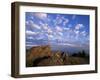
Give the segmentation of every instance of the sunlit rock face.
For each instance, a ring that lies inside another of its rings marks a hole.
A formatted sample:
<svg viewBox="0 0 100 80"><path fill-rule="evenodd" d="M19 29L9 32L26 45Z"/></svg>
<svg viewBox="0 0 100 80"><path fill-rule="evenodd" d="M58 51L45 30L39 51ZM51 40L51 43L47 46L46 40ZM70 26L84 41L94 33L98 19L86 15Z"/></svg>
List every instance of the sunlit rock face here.
<svg viewBox="0 0 100 80"><path fill-rule="evenodd" d="M68 54L70 53L63 52L59 50L55 51L52 51L50 46L48 45L44 45L46 46L37 46L33 47L27 51L26 56L26 67L30 67L43 66L50 66L65 65L70 65L85 64L89 64L89 60L88 55L87 57L85 53L83 50L84 54L84 56L82 52L81 54L81 52L76 54L70 55Z"/></svg>
<svg viewBox="0 0 100 80"><path fill-rule="evenodd" d="M41 57L45 55L46 56L50 55L51 52L50 47L51 46L46 45L48 46L37 46L33 47L27 51L27 55L28 59L32 59L34 56L34 58Z"/></svg>

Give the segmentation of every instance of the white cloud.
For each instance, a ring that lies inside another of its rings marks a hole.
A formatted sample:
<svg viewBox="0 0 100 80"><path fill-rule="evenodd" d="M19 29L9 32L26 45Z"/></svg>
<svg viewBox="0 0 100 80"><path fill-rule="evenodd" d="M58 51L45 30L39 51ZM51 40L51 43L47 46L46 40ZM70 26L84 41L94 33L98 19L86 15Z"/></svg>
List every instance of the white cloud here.
<svg viewBox="0 0 100 80"><path fill-rule="evenodd" d="M65 21L63 23L64 27L69 21L69 19L65 19Z"/></svg>
<svg viewBox="0 0 100 80"><path fill-rule="evenodd" d="M64 16L60 17L64 20L65 20L65 17Z"/></svg>
<svg viewBox="0 0 100 80"><path fill-rule="evenodd" d="M79 47L77 45L68 43L60 43L57 45L64 45L74 47Z"/></svg>
<svg viewBox="0 0 100 80"><path fill-rule="evenodd" d="M35 23L31 20L29 20L29 24L33 24Z"/></svg>
<svg viewBox="0 0 100 80"><path fill-rule="evenodd" d="M29 39L33 40L34 38L31 36L26 38Z"/></svg>
<svg viewBox="0 0 100 80"><path fill-rule="evenodd" d="M48 27L47 26L43 26L44 29L47 30L48 30Z"/></svg>
<svg viewBox="0 0 100 80"><path fill-rule="evenodd" d="M54 24L61 24L63 22L63 18L59 15L58 14L55 20L53 20Z"/></svg>
<svg viewBox="0 0 100 80"><path fill-rule="evenodd" d="M51 28L50 29L50 25L49 27L47 23L44 23L40 22L41 27L42 25L43 32L42 30L43 33L46 32L50 34L53 32Z"/></svg>
<svg viewBox="0 0 100 80"><path fill-rule="evenodd" d="M34 19L34 17L32 16L29 18Z"/></svg>
<svg viewBox="0 0 100 80"><path fill-rule="evenodd" d="M30 23L30 25L32 29L39 29L40 31L41 27L40 26L36 24L31 20L29 21Z"/></svg>
<svg viewBox="0 0 100 80"><path fill-rule="evenodd" d="M75 34L79 34L79 30L74 30Z"/></svg>
<svg viewBox="0 0 100 80"><path fill-rule="evenodd" d="M33 32L29 30L27 30L26 33L28 35L37 35L38 33L37 32Z"/></svg>
<svg viewBox="0 0 100 80"><path fill-rule="evenodd" d="M62 23L62 19L61 18L57 20L57 24L61 24Z"/></svg>
<svg viewBox="0 0 100 80"><path fill-rule="evenodd" d="M62 16L62 18L59 14L56 18L56 20L54 20L55 25L56 24L60 24L63 23L63 25L66 25L69 21L70 20L66 18Z"/></svg>
<svg viewBox="0 0 100 80"><path fill-rule="evenodd" d="M83 31L80 33L84 36L86 36L87 33L85 32L87 31Z"/></svg>
<svg viewBox="0 0 100 80"><path fill-rule="evenodd" d="M48 33L52 33L53 32L49 27L47 31Z"/></svg>
<svg viewBox="0 0 100 80"><path fill-rule="evenodd" d="M53 20L54 25L60 24L64 21L60 18L58 19Z"/></svg>
<svg viewBox="0 0 100 80"><path fill-rule="evenodd" d="M39 21L39 24L42 26L44 26L44 23L41 21Z"/></svg>
<svg viewBox="0 0 100 80"><path fill-rule="evenodd" d="M34 39L39 40L40 40L44 38L43 36L38 36L38 37Z"/></svg>
<svg viewBox="0 0 100 80"><path fill-rule="evenodd" d="M49 28L48 29L48 24L44 24L44 26L42 26L44 30L48 30Z"/></svg>
<svg viewBox="0 0 100 80"><path fill-rule="evenodd" d="M49 38L53 38L55 36L51 35L48 35Z"/></svg>
<svg viewBox="0 0 100 80"><path fill-rule="evenodd" d="M57 26L55 28L57 31L58 32L64 31L63 30L61 27Z"/></svg>
<svg viewBox="0 0 100 80"><path fill-rule="evenodd" d="M65 30L70 30L70 28L62 28Z"/></svg>
<svg viewBox="0 0 100 80"><path fill-rule="evenodd" d="M48 40L54 40L55 38L53 34L45 34L48 38Z"/></svg>
<svg viewBox="0 0 100 80"><path fill-rule="evenodd" d="M80 32L83 34L86 32L84 31Z"/></svg>
<svg viewBox="0 0 100 80"><path fill-rule="evenodd" d="M38 46L39 46L39 45L27 44L26 43L27 48L29 45L29 47Z"/></svg>
<svg viewBox="0 0 100 80"><path fill-rule="evenodd" d="M49 28L47 23L43 23L40 21L39 23L42 27L44 30L48 30Z"/></svg>
<svg viewBox="0 0 100 80"><path fill-rule="evenodd" d="M57 21L55 20L53 20L54 25L56 26L57 25Z"/></svg>
<svg viewBox="0 0 100 80"><path fill-rule="evenodd" d="M37 29L41 29L41 27L36 24L33 24L32 27Z"/></svg>
<svg viewBox="0 0 100 80"><path fill-rule="evenodd" d="M30 42L26 41L26 44L32 44L32 42Z"/></svg>
<svg viewBox="0 0 100 80"><path fill-rule="evenodd" d="M47 15L48 14L39 12L37 13L32 14L38 18L43 20L47 18Z"/></svg>
<svg viewBox="0 0 100 80"><path fill-rule="evenodd" d="M56 18L57 21L60 17L59 13Z"/></svg>
<svg viewBox="0 0 100 80"><path fill-rule="evenodd" d="M29 21L24 22L27 24L25 25L29 25Z"/></svg>
<svg viewBox="0 0 100 80"><path fill-rule="evenodd" d="M58 32L59 35L62 36L63 36L63 33L62 32Z"/></svg>
<svg viewBox="0 0 100 80"><path fill-rule="evenodd" d="M84 27L84 25L82 24L77 24L75 27L76 30L78 30Z"/></svg>

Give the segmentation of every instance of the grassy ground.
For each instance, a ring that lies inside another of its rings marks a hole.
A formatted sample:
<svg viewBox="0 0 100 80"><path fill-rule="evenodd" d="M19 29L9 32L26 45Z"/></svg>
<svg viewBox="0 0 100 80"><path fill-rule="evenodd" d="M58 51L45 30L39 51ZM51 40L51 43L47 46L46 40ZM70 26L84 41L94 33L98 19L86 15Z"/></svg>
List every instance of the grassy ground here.
<svg viewBox="0 0 100 80"><path fill-rule="evenodd" d="M66 53L63 53L59 51L53 52L51 51L49 46L41 46L43 47L40 46L38 47L34 47L27 51L26 60L26 67L30 67L41 66L49 66L64 65L76 65L85 64L89 64L89 58L88 57L80 56L70 56Z"/></svg>

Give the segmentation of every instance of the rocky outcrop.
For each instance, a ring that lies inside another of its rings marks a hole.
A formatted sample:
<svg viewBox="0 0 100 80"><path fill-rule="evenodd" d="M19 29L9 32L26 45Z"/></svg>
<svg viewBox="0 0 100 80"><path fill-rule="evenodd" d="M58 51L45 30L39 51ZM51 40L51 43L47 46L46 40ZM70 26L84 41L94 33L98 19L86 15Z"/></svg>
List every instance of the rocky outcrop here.
<svg viewBox="0 0 100 80"><path fill-rule="evenodd" d="M32 63L35 59L40 58L46 56L51 56L51 49L49 45L45 45L47 46L39 46L33 47L27 51L26 56L26 60L28 64L31 64L32 64ZM31 66L32 66L33 65L31 65Z"/></svg>
<svg viewBox="0 0 100 80"><path fill-rule="evenodd" d="M26 67L30 67L41 66L50 66L65 65L70 65L85 64L89 64L89 59L82 57L78 57L80 56L76 57L67 55L69 54L64 52L58 51L52 51L49 45L45 45L47 46L40 46L32 47L31 49L27 50L26 57Z"/></svg>
<svg viewBox="0 0 100 80"><path fill-rule="evenodd" d="M28 51L27 56L28 61L29 60L33 59L33 56L35 58L45 56L50 56L51 54L50 46L46 45L48 46L39 46L33 47Z"/></svg>

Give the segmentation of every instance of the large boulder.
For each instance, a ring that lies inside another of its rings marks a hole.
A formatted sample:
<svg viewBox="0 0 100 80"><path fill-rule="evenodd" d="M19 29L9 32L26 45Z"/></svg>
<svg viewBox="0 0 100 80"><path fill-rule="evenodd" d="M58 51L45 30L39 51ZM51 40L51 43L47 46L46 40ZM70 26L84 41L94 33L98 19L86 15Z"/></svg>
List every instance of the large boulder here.
<svg viewBox="0 0 100 80"><path fill-rule="evenodd" d="M40 58L46 56L51 56L51 49L49 45L45 45L47 46L39 46L33 47L27 51L26 56L26 66L32 66L34 64L32 64L35 59Z"/></svg>

